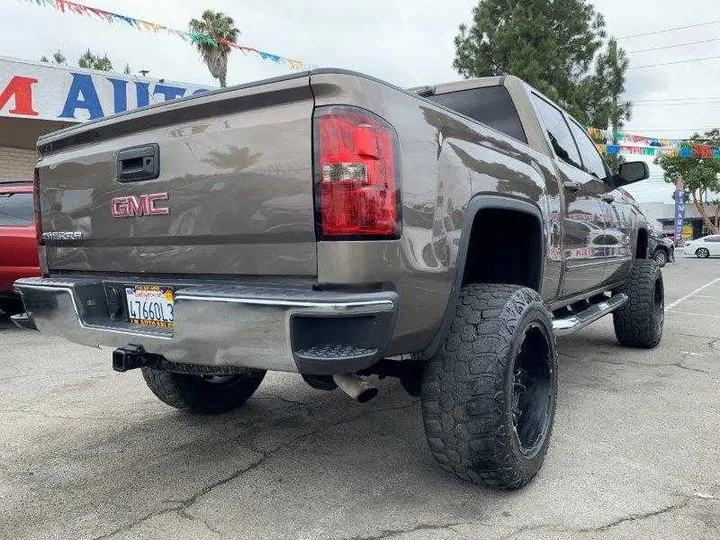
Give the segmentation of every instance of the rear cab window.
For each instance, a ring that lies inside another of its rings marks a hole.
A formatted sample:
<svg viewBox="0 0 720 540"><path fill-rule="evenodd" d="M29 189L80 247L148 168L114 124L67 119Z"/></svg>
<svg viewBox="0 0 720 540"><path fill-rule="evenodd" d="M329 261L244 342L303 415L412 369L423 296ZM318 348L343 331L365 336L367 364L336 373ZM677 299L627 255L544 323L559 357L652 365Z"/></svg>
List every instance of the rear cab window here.
<svg viewBox="0 0 720 540"><path fill-rule="evenodd" d="M526 143L527 139L515 106L507 90L502 86L488 86L447 93L427 96L427 99L438 103L463 115L485 124L509 136Z"/></svg>
<svg viewBox="0 0 720 540"><path fill-rule="evenodd" d="M558 158L567 163L579 169L583 169L579 152L563 114L559 109L536 94L532 94L532 98L541 120L551 142L554 151Z"/></svg>
<svg viewBox="0 0 720 540"><path fill-rule="evenodd" d="M0 188L0 227L5 226L28 226L32 225L33 213L33 198L31 193L23 192L16 192L2 191Z"/></svg>

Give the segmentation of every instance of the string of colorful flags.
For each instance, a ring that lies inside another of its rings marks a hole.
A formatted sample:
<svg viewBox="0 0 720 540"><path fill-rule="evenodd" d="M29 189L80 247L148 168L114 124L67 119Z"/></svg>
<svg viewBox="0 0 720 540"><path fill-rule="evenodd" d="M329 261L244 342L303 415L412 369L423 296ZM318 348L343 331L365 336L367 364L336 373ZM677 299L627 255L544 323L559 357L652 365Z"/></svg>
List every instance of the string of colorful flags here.
<svg viewBox="0 0 720 540"><path fill-rule="evenodd" d="M247 55L259 56L262 60L284 65L296 72L310 67L300 60L289 58L263 51L225 39L216 40L205 34L194 32L187 32L171 28L155 23L115 13L67 0L25 0L43 7L50 7L62 13L70 13L85 16L94 17L111 24L119 22L139 30L150 31L156 33L164 33L178 37L185 41L196 43L200 42L215 46L219 44L224 44L240 51Z"/></svg>
<svg viewBox="0 0 720 540"><path fill-rule="evenodd" d="M595 143L599 151L608 155L625 154L630 154L650 156L662 156L667 155L688 158L692 157L705 159L720 158L720 147L689 140L648 137L619 131L605 130L590 127L587 132L594 140L615 141L611 143Z"/></svg>

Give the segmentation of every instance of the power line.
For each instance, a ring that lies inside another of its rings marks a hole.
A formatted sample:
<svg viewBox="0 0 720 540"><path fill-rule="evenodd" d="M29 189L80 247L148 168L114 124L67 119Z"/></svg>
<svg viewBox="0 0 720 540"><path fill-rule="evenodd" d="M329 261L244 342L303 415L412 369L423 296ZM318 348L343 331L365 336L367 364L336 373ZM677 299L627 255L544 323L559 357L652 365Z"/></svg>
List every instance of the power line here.
<svg viewBox="0 0 720 540"><path fill-rule="evenodd" d="M664 66L674 65L686 63L690 63L711 60L715 60L720 59L720 56L712 56L710 57L694 58L683 60L671 62L655 64L635 66L630 66L627 70L648 68Z"/></svg>
<svg viewBox="0 0 720 540"><path fill-rule="evenodd" d="M659 177L654 177L654 179L641 181L644 183L637 186L640 187L650 189L655 189L668 187L669 183L664 180L661 176L657 176Z"/></svg>
<svg viewBox="0 0 720 540"><path fill-rule="evenodd" d="M644 107L652 106L661 107L684 106L716 106L720 105L720 100L713 100L715 101L698 102L694 102L690 101L686 102L655 103L641 103L643 102L636 103L632 103L633 106L641 107L646 106Z"/></svg>
<svg viewBox="0 0 720 540"><path fill-rule="evenodd" d="M635 100L631 98L627 99L635 103L657 103L680 102L691 101L695 102L706 101L711 101L720 100L720 96L710 96L706 97L697 97L675 98L668 98L646 99L639 99Z"/></svg>
<svg viewBox="0 0 720 540"><path fill-rule="evenodd" d="M665 193L671 193L676 188L671 184L667 182L666 186L661 186L655 187L651 189L643 189L643 186L637 185L632 187L632 190L637 194L641 195L645 195Z"/></svg>
<svg viewBox="0 0 720 540"><path fill-rule="evenodd" d="M638 188L647 189L663 189L670 186L670 184L664 180L660 179L655 180L644 180L645 183L636 185Z"/></svg>
<svg viewBox="0 0 720 540"><path fill-rule="evenodd" d="M718 126L711 126L707 127L685 128L649 128L633 127L632 129L634 133L635 130L640 131L667 132L670 131L693 131L708 130L713 129ZM663 137L666 138L673 138L671 137Z"/></svg>
<svg viewBox="0 0 720 540"><path fill-rule="evenodd" d="M693 45L706 43L720 41L720 38L713 38L709 39L696 41L662 46L643 49L635 50L631 51L627 51L627 54L631 54L662 50L689 46Z"/></svg>
<svg viewBox="0 0 720 540"><path fill-rule="evenodd" d="M672 32L685 29L711 25L720 23L720 20L714 20L690 25L675 27L667 29L641 33L625 36L617 38L619 40L659 34Z"/></svg>

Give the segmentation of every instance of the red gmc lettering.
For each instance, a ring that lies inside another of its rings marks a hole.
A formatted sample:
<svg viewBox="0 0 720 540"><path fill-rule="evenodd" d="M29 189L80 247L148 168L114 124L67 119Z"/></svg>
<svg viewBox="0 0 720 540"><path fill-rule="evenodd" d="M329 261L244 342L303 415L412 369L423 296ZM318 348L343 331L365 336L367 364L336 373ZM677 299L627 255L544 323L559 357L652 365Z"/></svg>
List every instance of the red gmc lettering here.
<svg viewBox="0 0 720 540"><path fill-rule="evenodd" d="M111 215L114 217L126 217L160 215L168 215L171 210L167 207L159 207L155 205L159 201L169 200L169 196L166 191L161 193L145 194L138 196L128 196L116 197L112 199L110 205Z"/></svg>

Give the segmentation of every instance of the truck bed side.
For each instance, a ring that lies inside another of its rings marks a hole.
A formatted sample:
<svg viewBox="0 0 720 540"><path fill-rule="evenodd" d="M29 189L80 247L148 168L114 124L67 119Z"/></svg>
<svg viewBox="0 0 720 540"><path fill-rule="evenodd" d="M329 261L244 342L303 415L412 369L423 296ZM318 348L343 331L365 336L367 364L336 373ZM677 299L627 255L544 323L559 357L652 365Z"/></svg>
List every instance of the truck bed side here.
<svg viewBox="0 0 720 540"><path fill-rule="evenodd" d="M310 75L316 107L340 104L352 105L370 110L387 120L398 131L402 174L403 233L401 240L339 242L333 241L318 241L318 281L324 285L341 286L377 283L394 284L402 301L390 353L423 350L436 334L455 281L458 257L462 257L462 236L471 234L472 218L468 211L472 199L487 194L530 203L542 216L544 244L549 249L552 235L550 213L559 209L559 196L552 166L548 157L517 140L420 97L382 82L350 72L324 70ZM553 258L542 252L545 271L540 289L548 301L557 295L561 268L560 254Z"/></svg>

